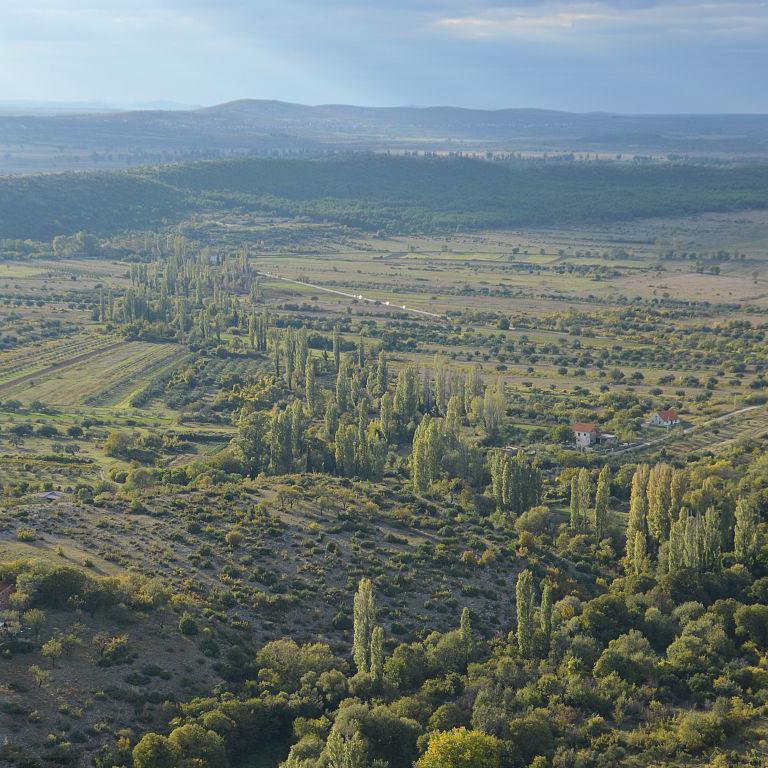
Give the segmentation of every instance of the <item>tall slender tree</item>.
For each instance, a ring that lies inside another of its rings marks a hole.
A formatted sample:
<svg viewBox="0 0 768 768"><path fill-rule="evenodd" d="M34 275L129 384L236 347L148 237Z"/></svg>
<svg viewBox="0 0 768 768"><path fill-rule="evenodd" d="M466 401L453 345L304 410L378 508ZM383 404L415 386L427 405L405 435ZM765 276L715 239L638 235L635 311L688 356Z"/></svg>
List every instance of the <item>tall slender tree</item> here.
<svg viewBox="0 0 768 768"><path fill-rule="evenodd" d="M375 623L375 600L372 582L367 578L362 578L359 583L357 592L354 599L353 612L353 656L358 672L371 672L371 654L372 640Z"/></svg>
<svg viewBox="0 0 768 768"><path fill-rule="evenodd" d="M534 616L533 577L531 571L526 569L520 572L517 579L516 586L517 641L520 654L525 658L531 658L533 654Z"/></svg>
<svg viewBox="0 0 768 768"><path fill-rule="evenodd" d="M605 464L602 468L599 474L598 478L594 509L594 528L597 541L601 541L605 535L608 522L610 499L610 492L611 478L609 465Z"/></svg>
<svg viewBox="0 0 768 768"><path fill-rule="evenodd" d="M759 526L760 518L756 506L749 500L743 497L737 500L735 511L734 546L735 559L750 569L755 563L761 548L759 533Z"/></svg>

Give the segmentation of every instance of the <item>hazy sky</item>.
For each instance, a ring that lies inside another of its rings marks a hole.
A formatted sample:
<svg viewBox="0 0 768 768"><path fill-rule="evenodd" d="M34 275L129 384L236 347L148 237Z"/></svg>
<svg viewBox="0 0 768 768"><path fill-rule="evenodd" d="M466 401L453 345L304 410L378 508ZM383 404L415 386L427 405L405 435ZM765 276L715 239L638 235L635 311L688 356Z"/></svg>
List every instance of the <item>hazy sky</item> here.
<svg viewBox="0 0 768 768"><path fill-rule="evenodd" d="M312 104L338 102L372 105L441 104L494 108L515 106L635 112L768 112L768 0L629 0L496 2L489 0L87 0L0 0L0 99L133 101L169 100L206 105L239 98L271 98Z"/></svg>

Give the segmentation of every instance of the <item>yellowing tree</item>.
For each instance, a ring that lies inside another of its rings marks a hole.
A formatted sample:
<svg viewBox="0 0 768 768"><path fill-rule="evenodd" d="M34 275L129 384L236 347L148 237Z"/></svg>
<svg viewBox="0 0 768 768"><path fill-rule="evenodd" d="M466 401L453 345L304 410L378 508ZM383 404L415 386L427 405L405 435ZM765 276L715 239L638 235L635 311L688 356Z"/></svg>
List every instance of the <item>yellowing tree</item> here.
<svg viewBox="0 0 768 768"><path fill-rule="evenodd" d="M499 768L501 761L501 742L495 737L479 731L470 731L463 726L446 732L439 732L430 738L428 748L422 757L416 763L417 768Z"/></svg>

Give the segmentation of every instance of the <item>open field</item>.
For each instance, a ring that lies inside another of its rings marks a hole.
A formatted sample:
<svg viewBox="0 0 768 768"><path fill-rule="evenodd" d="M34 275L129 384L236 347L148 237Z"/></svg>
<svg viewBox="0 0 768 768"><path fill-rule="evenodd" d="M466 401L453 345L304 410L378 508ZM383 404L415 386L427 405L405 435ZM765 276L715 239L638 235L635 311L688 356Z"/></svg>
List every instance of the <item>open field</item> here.
<svg viewBox="0 0 768 768"><path fill-rule="evenodd" d="M394 761L378 746L376 765L409 768L434 732L461 726L497 729L510 757L500 768L631 765L712 768L715 750L752 751L755 765L765 763L767 648L762 623L768 553L737 554L735 517L768 508L768 358L768 215L749 211L586 227L394 235L290 217L217 208L155 233L129 230L109 238L69 237L12 258L0 259L0 588L16 585L0 636L0 733L0 768L85 764L130 766L142 737L202 724L204 739L230 738L219 768L275 768L300 746L313 755L301 768L327 767L325 746L348 705L394 744L410 752ZM376 672L373 637L365 641L367 670L350 649L361 610L352 594L370 578L383 666ZM616 436L615 446L576 450L574 425ZM668 429L648 426L651 414L673 410L681 423ZM531 647L524 638L525 574L530 574ZM678 562L672 556L672 530L686 541ZM701 747L700 729L711 722L714 735ZM224 709L246 725L230 728Z"/></svg>

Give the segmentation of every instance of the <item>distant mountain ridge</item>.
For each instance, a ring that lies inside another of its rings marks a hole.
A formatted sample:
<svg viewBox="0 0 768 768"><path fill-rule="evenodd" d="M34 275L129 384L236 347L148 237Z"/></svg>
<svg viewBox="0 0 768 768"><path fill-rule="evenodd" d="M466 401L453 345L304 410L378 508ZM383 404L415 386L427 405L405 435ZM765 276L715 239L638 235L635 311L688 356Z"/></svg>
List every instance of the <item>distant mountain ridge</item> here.
<svg viewBox="0 0 768 768"><path fill-rule="evenodd" d="M454 107L364 107L349 105L308 106L286 102L247 99L196 109L125 111L18 115L0 115L0 171L53 170L75 167L122 167L149 162L336 150L340 148L353 150L592 153L621 153L625 155L676 154L735 156L768 156L768 115L626 115L611 113L576 113L524 108L483 110Z"/></svg>

